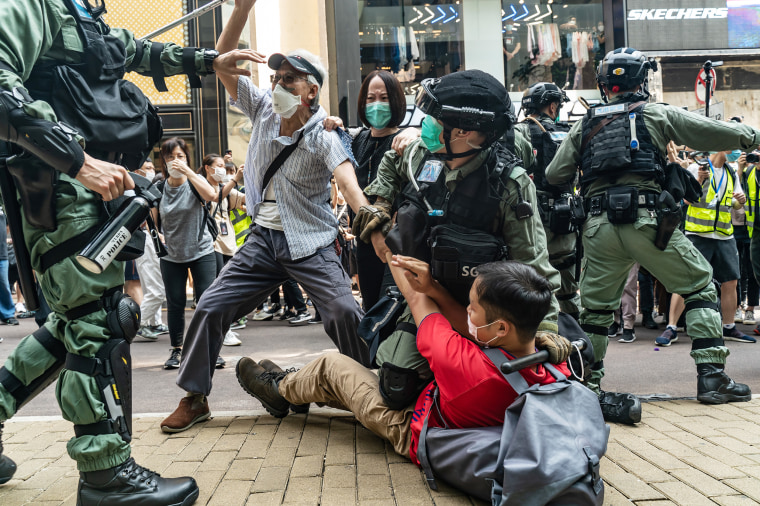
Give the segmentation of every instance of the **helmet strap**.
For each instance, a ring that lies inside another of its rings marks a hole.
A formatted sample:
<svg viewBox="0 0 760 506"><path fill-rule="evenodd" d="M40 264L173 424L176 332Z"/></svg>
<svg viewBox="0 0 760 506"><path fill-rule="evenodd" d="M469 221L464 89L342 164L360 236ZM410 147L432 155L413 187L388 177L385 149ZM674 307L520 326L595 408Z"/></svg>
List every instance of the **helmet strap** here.
<svg viewBox="0 0 760 506"><path fill-rule="evenodd" d="M451 135L454 129L448 125L444 123L443 126L444 130L443 134L445 147L446 147L446 154L436 154L437 157L447 160L451 160L459 158L463 158L483 151L489 147L489 146L482 147L477 149L471 149L465 152L461 153L452 153L450 146L451 144Z"/></svg>

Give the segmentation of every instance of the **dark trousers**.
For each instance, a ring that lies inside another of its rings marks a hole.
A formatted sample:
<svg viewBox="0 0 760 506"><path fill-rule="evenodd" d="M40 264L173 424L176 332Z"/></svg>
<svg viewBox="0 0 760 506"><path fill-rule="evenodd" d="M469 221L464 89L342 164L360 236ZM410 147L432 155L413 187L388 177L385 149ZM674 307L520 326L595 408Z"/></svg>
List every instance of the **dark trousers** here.
<svg viewBox="0 0 760 506"><path fill-rule="evenodd" d="M165 287L167 306L167 319L172 347L182 347L185 327L185 317L187 274L189 268L193 277L193 285L196 295L200 298L213 281L216 275L216 256L213 252L192 262L180 263L171 262L162 258L160 263L162 275Z"/></svg>
<svg viewBox="0 0 760 506"><path fill-rule="evenodd" d="M299 283L322 313L324 329L342 354L349 356L365 366L369 366L369 353L365 342L357 335L357 327L363 313L353 297L349 278L343 268L332 244L317 251L314 255L296 260L292 260L284 233L254 225L247 240L200 299L188 329L186 343L176 384L186 391L208 395L211 391L214 366L222 345L224 332L232 322L249 313L280 285L290 278Z"/></svg>
<svg viewBox="0 0 760 506"><path fill-rule="evenodd" d="M384 287L393 285L393 280L385 264L379 258L376 254L373 246L358 239L355 251L357 259L357 269L363 308L367 311L376 304L381 296L384 295L383 291Z"/></svg>
<svg viewBox="0 0 760 506"><path fill-rule="evenodd" d="M753 307L757 306L760 301L760 288L754 274L750 251L750 241L749 237L740 241L737 235L737 247L739 255L740 273L740 278L737 284L737 300L740 305L746 298L747 306Z"/></svg>
<svg viewBox="0 0 760 506"><path fill-rule="evenodd" d="M639 294L639 307L642 314L647 312L651 313L654 308L654 281L652 275L643 268L640 267L638 272Z"/></svg>
<svg viewBox="0 0 760 506"><path fill-rule="evenodd" d="M282 286L284 296L285 304L288 308L292 308L299 313L307 311L307 307L303 297L303 295L298 283L291 279L288 279Z"/></svg>

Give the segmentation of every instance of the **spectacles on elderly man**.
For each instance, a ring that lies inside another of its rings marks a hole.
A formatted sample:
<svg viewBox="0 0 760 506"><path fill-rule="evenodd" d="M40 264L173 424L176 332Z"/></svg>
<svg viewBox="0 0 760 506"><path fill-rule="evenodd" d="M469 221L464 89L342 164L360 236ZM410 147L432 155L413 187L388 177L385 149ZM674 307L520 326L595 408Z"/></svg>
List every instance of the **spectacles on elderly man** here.
<svg viewBox="0 0 760 506"><path fill-rule="evenodd" d="M270 81L272 84L276 84L281 81L286 85L293 85L296 80L301 80L308 81L308 77L288 73L282 75L278 74L274 74L270 76Z"/></svg>

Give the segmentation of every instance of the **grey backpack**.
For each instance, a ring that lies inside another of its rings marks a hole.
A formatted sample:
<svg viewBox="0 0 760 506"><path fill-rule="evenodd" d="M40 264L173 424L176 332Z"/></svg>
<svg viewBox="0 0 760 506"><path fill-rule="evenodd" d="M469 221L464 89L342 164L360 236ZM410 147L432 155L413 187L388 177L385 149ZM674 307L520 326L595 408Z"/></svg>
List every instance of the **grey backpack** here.
<svg viewBox="0 0 760 506"><path fill-rule="evenodd" d="M519 397L506 409L504 426L462 429L428 427L429 411L420 434L417 454L430 488L437 490L434 476L473 496L496 505L602 505L604 496L604 486L599 472L600 460L606 451L610 428L604 422L597 395L579 383L572 381L547 362L542 365L557 379L555 383L529 386L518 371L503 375ZM497 349L483 349L499 370L505 356ZM437 409L438 390L431 410Z"/></svg>

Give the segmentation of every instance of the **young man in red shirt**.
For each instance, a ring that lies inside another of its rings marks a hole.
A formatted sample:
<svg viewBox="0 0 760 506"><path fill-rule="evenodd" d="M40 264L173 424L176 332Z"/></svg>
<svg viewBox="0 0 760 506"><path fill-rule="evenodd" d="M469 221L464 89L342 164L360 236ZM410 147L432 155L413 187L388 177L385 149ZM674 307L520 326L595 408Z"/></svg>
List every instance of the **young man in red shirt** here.
<svg viewBox="0 0 760 506"><path fill-rule="evenodd" d="M424 418L431 407L435 385L439 388L439 408L430 415L429 426L459 428L503 425L504 411L518 397L491 360L481 351L481 347L501 348L506 360L534 353L537 345L550 351L551 359L563 373L570 374L564 364L570 349L569 341L555 334L535 332L551 306L552 286L530 266L515 262L496 262L482 265L470 292L470 304L466 309L459 305L444 288L431 278L428 264L409 257L394 256L391 266L395 281L409 304L417 326L417 345L420 352L429 362L436 379L419 396L415 406L400 410L389 410L380 394L377 374L344 355L329 353L313 361L297 372L287 374L268 360L258 364L250 358L243 358L235 369L241 386L250 394L260 400L269 413L277 417L286 417L290 406L316 403L350 411L367 429L390 442L397 453L408 457L418 466L417 445ZM520 371L529 384L555 382L553 376L540 365Z"/></svg>

